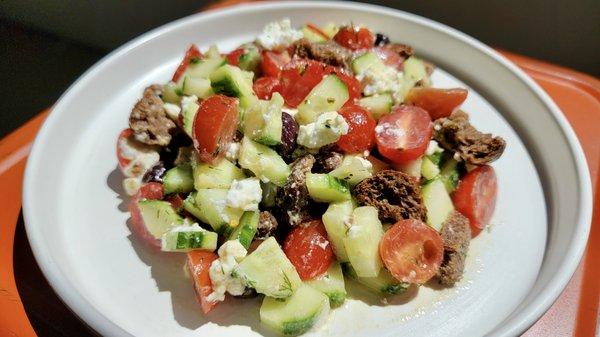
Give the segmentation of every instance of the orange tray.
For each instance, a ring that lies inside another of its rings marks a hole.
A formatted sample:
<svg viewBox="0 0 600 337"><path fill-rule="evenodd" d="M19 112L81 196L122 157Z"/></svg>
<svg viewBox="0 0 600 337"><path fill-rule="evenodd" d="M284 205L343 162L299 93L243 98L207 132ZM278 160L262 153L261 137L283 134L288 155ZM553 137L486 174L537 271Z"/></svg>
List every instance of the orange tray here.
<svg viewBox="0 0 600 337"><path fill-rule="evenodd" d="M42 275L31 254L30 248L24 235L22 219L20 215L23 172L28 154L37 131L48 113L46 110L0 141L0 206L0 261L0 336L36 336L36 330L39 335L74 336L96 335L72 314L53 292ZM600 137L596 136L600 118L600 81L587 75L563 68L506 52L500 51L522 68L544 88L561 108L574 128L583 146L590 168L595 196L593 224L589 244L579 267L565 290L545 315L523 335L528 337L539 336L594 336L598 314L600 269L596 267L600 261L600 189L598 183L600 176ZM240 0L229 0L225 3L236 3ZM17 291L17 283L21 292ZM13 267L13 252L15 257Z"/></svg>

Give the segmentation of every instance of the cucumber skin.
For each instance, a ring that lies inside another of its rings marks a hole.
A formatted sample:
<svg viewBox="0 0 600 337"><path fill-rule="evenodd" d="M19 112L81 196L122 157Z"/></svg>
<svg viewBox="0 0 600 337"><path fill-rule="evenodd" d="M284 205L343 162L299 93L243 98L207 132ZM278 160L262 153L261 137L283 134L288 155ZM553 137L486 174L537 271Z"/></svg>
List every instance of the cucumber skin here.
<svg viewBox="0 0 600 337"><path fill-rule="evenodd" d="M260 53L257 48L249 48L239 57L239 66L242 70L255 72L259 71L259 67L261 62L261 57Z"/></svg>
<svg viewBox="0 0 600 337"><path fill-rule="evenodd" d="M340 263L335 260L324 274L313 279L306 281L306 284L324 293L329 299L331 307L336 307L341 305L345 301L347 293L346 292L343 273Z"/></svg>
<svg viewBox="0 0 600 337"><path fill-rule="evenodd" d="M327 174L318 174L308 173L306 177L306 184L310 197L317 202L339 202L349 200L351 199L350 190L346 181L341 179L336 178Z"/></svg>
<svg viewBox="0 0 600 337"><path fill-rule="evenodd" d="M163 182L164 194L183 193L188 193L194 190L194 182L191 165L187 164L183 164L170 169L164 175Z"/></svg>
<svg viewBox="0 0 600 337"><path fill-rule="evenodd" d="M232 97L238 97L240 101L240 107L245 109L250 107L258 101L258 99L252 88L252 80L246 79L240 68L229 65L224 65L211 74L210 78L213 91L218 94L223 94Z"/></svg>
<svg viewBox="0 0 600 337"><path fill-rule="evenodd" d="M246 211L242 216L239 222L238 226L235 227L229 236L229 240L239 240L244 248L248 249L257 231L258 224L259 220L259 211Z"/></svg>
<svg viewBox="0 0 600 337"><path fill-rule="evenodd" d="M385 284L384 278L389 278L388 281L392 281L393 277L384 277L380 274L384 272L389 273L387 270L381 270L379 276L375 278L361 278L357 276L355 271L350 263L341 263L342 269L345 275L355 280L369 289L378 293L385 296L394 295L405 292L410 286L409 284L396 281L396 283L391 283ZM381 285L376 285L376 283L381 283ZM376 279L381 278L380 281Z"/></svg>

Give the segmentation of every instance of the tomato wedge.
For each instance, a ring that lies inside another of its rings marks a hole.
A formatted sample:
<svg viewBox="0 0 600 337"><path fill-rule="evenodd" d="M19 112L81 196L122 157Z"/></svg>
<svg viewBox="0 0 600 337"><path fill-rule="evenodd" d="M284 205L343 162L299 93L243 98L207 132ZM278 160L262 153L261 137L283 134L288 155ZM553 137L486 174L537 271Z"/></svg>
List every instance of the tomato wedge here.
<svg viewBox="0 0 600 337"><path fill-rule="evenodd" d="M309 60L299 59L291 62L283 68L281 75L282 91L281 93L287 105L293 108L297 107L317 84L321 81L326 72L326 66L320 62Z"/></svg>
<svg viewBox="0 0 600 337"><path fill-rule="evenodd" d="M275 92L281 93L282 87L280 80L275 77L268 76L262 77L257 79L253 84L253 89L259 99L267 100L271 99L272 94Z"/></svg>
<svg viewBox="0 0 600 337"><path fill-rule="evenodd" d="M203 313L206 314L212 310L219 302L215 300L209 302L208 297L213 291L212 284L209 274L209 270L212 262L218 258L217 254L208 251L198 250L194 250L187 253L187 268L193 280L197 299L201 305Z"/></svg>
<svg viewBox="0 0 600 337"><path fill-rule="evenodd" d="M286 65L292 60L287 51L279 53L271 51L264 51L262 54L261 67L263 75L277 77L280 73L285 65Z"/></svg>
<svg viewBox="0 0 600 337"><path fill-rule="evenodd" d="M172 78L172 82L177 82L181 76L185 71L190 63L194 61L194 59L199 58L202 56L202 55L198 48L195 44L192 44L186 52L186 53L183 59L174 74Z"/></svg>
<svg viewBox="0 0 600 337"><path fill-rule="evenodd" d="M371 32L368 28L362 27L344 26L337 32L333 39L339 44L343 46L352 50L366 49L373 47L375 38Z"/></svg>
<svg viewBox="0 0 600 337"><path fill-rule="evenodd" d="M133 135L133 130L127 128L122 131L119 135L117 141L116 148L116 152L118 161L118 165L121 171L121 172L125 172L126 167L130 164L132 158L128 158L123 152L124 142L127 142L129 138Z"/></svg>
<svg viewBox="0 0 600 337"><path fill-rule="evenodd" d="M414 106L401 105L393 108L391 113L382 117L379 121L375 131L376 140L380 154L395 163L402 164L420 157L426 150L432 135L433 127L431 119L428 113L424 110L418 107Z"/></svg>
<svg viewBox="0 0 600 337"><path fill-rule="evenodd" d="M360 153L371 150L375 144L375 132L376 122L368 111L360 106L356 105L350 105L339 110L339 114L343 116L349 127L348 133L340 137L336 144L346 153Z"/></svg>
<svg viewBox="0 0 600 337"><path fill-rule="evenodd" d="M239 65L239 61L240 57L244 52L244 49L242 48L238 48L229 53L226 57L227 61L230 65L237 66Z"/></svg>
<svg viewBox="0 0 600 337"><path fill-rule="evenodd" d="M471 226L472 237L477 236L481 231L488 224L495 209L497 194L497 181L494 169L488 165L480 166L466 174L459 183L456 190L452 194L452 198L454 205L457 210L468 218Z"/></svg>
<svg viewBox="0 0 600 337"><path fill-rule="evenodd" d="M444 89L424 87L411 88L404 101L408 104L412 104L422 108L428 112L433 120L444 117L447 117L464 102L469 92L465 89L460 88L448 89Z"/></svg>
<svg viewBox="0 0 600 337"><path fill-rule="evenodd" d="M214 95L201 102L193 124L193 138L194 147L198 152L200 160L204 162L213 163L217 161L224 156L225 152L232 140L237 128L238 118L238 103L237 99L221 95Z"/></svg>
<svg viewBox="0 0 600 337"><path fill-rule="evenodd" d="M408 219L399 221L386 231L380 242L380 255L386 267L394 277L400 281L415 284L423 284L433 277L437 272L443 260L443 242L438 232L429 226L422 222L414 219Z"/></svg>
<svg viewBox="0 0 600 337"><path fill-rule="evenodd" d="M326 272L330 266L334 259L333 251L331 246L327 237L327 233L323 224L320 220L314 220L295 227L288 235L283 245L283 249L287 257L295 267L301 279L306 280L311 279Z"/></svg>
<svg viewBox="0 0 600 337"><path fill-rule="evenodd" d="M161 247L161 242L152 235L148 230L141 215L138 205L138 201L143 199L152 200L159 200L163 198L163 185L156 182L151 182L141 186L137 194L132 197L129 204L129 208L131 219L131 228L133 233L138 236L141 240L154 247L159 248Z"/></svg>

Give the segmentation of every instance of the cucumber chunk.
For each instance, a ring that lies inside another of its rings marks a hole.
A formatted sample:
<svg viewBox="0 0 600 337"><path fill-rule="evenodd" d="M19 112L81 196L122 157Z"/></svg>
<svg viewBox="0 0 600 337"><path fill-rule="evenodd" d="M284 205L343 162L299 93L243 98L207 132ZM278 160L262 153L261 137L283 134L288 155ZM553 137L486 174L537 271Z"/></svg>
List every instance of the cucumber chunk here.
<svg viewBox="0 0 600 337"><path fill-rule="evenodd" d="M138 202L138 206L144 224L147 230L157 239L161 239L162 235L173 227L183 224L183 218L177 214L177 213L169 202L160 200L140 200Z"/></svg>
<svg viewBox="0 0 600 337"><path fill-rule="evenodd" d="M352 213L354 209L354 203L350 200L342 202L331 203L322 217L322 219L335 255L336 255L338 261L345 262L349 261L344 243L344 239L351 224L350 222L352 218Z"/></svg>
<svg viewBox="0 0 600 337"><path fill-rule="evenodd" d="M350 262L354 268L358 276L363 277L376 277L379 273L382 266L382 262L379 253L379 243L383 235L383 230L382 225L378 218L378 214L377 209L371 206L362 206L353 210L352 223L344 240L344 245Z"/></svg>
<svg viewBox="0 0 600 337"><path fill-rule="evenodd" d="M316 85L302 103L298 107L298 112L296 116L298 123L303 125L311 123L315 121L319 115L325 112L338 111L348 99L349 95L347 87L345 83L335 75L327 75L322 79L320 83Z"/></svg>
<svg viewBox="0 0 600 337"><path fill-rule="evenodd" d="M404 292L409 288L410 284L401 282L394 278L386 268L382 268L376 277L359 277L350 263L342 263L342 267L344 274L355 280L369 289L381 295L386 296L398 294Z"/></svg>
<svg viewBox="0 0 600 337"><path fill-rule="evenodd" d="M311 42L326 42L328 39L307 26L302 26L301 31L303 34L304 38Z"/></svg>
<svg viewBox="0 0 600 337"><path fill-rule="evenodd" d="M211 189L215 188L220 189L225 189L229 188L234 180L240 180L245 178L243 171L227 159L222 159L217 164L201 163L197 164L193 172L194 185L196 190L205 189Z"/></svg>
<svg viewBox="0 0 600 337"><path fill-rule="evenodd" d="M183 122L183 128L186 134L191 138L193 134L193 125L197 111L198 111L199 107L196 96L192 96L190 97L185 97L181 99Z"/></svg>
<svg viewBox="0 0 600 337"><path fill-rule="evenodd" d="M301 285L295 293L288 299L284 301L269 297L265 297L260 309L260 319L265 325L283 335L292 336L302 334L314 327L328 316L330 309L328 298L324 294L308 285Z"/></svg>
<svg viewBox="0 0 600 337"><path fill-rule="evenodd" d="M182 85L180 89L183 95L194 95L200 98L204 99L214 94L211 86L210 79L193 77L188 74L183 74Z"/></svg>
<svg viewBox="0 0 600 337"><path fill-rule="evenodd" d="M418 81L422 82L425 86L429 85L429 78L425 65L423 61L413 56L404 61L403 67L403 82L399 90L395 95L403 100L407 93L415 86Z"/></svg>
<svg viewBox="0 0 600 337"><path fill-rule="evenodd" d="M440 172L439 166L435 164L429 157L430 156L424 156L422 160L421 167L421 174L425 179L430 180L435 178Z"/></svg>
<svg viewBox="0 0 600 337"><path fill-rule="evenodd" d="M336 178L328 174L320 174L308 173L306 176L306 184L310 197L317 202L336 202L350 200L351 197L348 185L346 181Z"/></svg>
<svg viewBox="0 0 600 337"><path fill-rule="evenodd" d="M352 187L358 184L363 180L372 176L372 163L360 155L346 155L342 161L341 165L337 168L330 172L329 175L344 180Z"/></svg>
<svg viewBox="0 0 600 337"><path fill-rule="evenodd" d="M278 93L274 93L270 101L259 100L255 105L245 111L243 125L243 134L255 141L265 145L277 145L281 143L282 138L282 110L284 103L283 97Z"/></svg>
<svg viewBox="0 0 600 337"><path fill-rule="evenodd" d="M183 203L183 209L194 216L195 218L200 219L203 217L202 212L197 206L195 201L197 192L191 192L186 198Z"/></svg>
<svg viewBox="0 0 600 337"><path fill-rule="evenodd" d="M163 234L161 242L161 251L180 252L185 252L196 249L213 251L216 249L218 236L215 232L208 231L202 228L198 224L186 225L174 227L167 232Z"/></svg>
<svg viewBox="0 0 600 337"><path fill-rule="evenodd" d="M277 192L278 190L278 186L272 183L266 182L268 183L261 182L261 187L263 195L262 196L261 205L264 207L271 207L275 205Z"/></svg>
<svg viewBox="0 0 600 337"><path fill-rule="evenodd" d="M248 249L257 231L259 220L259 211L246 211L242 216L239 222L239 224L232 232L228 239L229 240L239 240L244 248Z"/></svg>
<svg viewBox="0 0 600 337"><path fill-rule="evenodd" d="M458 184L459 180L458 162L452 158L448 158L441 166L440 176L445 186L448 193L452 193L456 188Z"/></svg>
<svg viewBox="0 0 600 337"><path fill-rule="evenodd" d="M287 298L291 296L302 283L302 282L295 268L286 256L274 237L269 237L257 247L257 249L242 260L233 272L234 277L241 278L247 286L254 288L256 291L270 297L279 298Z"/></svg>
<svg viewBox="0 0 600 337"><path fill-rule="evenodd" d="M374 96L365 97L358 100L358 104L368 110L376 121L383 116L390 113L393 105L393 99L391 94L385 93Z"/></svg>
<svg viewBox="0 0 600 337"><path fill-rule="evenodd" d="M221 57L221 54L217 46L218 45L213 44L211 45L210 45L206 53L205 52L206 57L212 59Z"/></svg>
<svg viewBox="0 0 600 337"><path fill-rule="evenodd" d="M386 65L382 61L377 55L371 52L367 52L355 58L352 62L351 66L355 74L359 74L363 73L370 69L372 69L376 71L381 69L385 69Z"/></svg>
<svg viewBox="0 0 600 337"><path fill-rule="evenodd" d="M345 289L344 277L340 263L335 260L324 274L306 282L309 285L325 294L329 298L330 306L335 307L340 306L345 301L347 293Z"/></svg>
<svg viewBox="0 0 600 337"><path fill-rule="evenodd" d="M231 232L234 227L238 226L241 217L244 211L243 210L226 206L226 201L228 190L226 189L201 189L196 192L195 199L195 204L199 211L198 217L202 221L208 224L217 232L227 237Z"/></svg>
<svg viewBox="0 0 600 337"><path fill-rule="evenodd" d="M322 27L322 31L331 39L336 35L339 30L339 26L335 23L331 22Z"/></svg>
<svg viewBox="0 0 600 337"><path fill-rule="evenodd" d="M165 174L163 178L163 182L164 194L181 193L187 193L193 191L194 187L194 181L192 173L192 169L190 164L182 164L168 170Z"/></svg>
<svg viewBox="0 0 600 337"><path fill-rule="evenodd" d="M220 56L216 57L212 57L201 59L196 63L191 63L186 70L186 72L191 78L200 79L208 79L213 72L226 63L226 59ZM208 81L209 86L211 81Z"/></svg>
<svg viewBox="0 0 600 337"><path fill-rule="evenodd" d="M442 180L439 178L435 178L422 187L421 193L422 193L424 204L427 210L427 224L429 225L438 231L441 231L442 225L443 223L453 211L454 207L451 199Z"/></svg>
<svg viewBox="0 0 600 337"><path fill-rule="evenodd" d="M238 97L240 101L240 108L251 108L258 100L258 99L253 90L252 85L252 78L248 78L240 68L226 64L219 68L210 75L211 84L214 91L216 93L222 94L233 97Z"/></svg>
<svg viewBox="0 0 600 337"><path fill-rule="evenodd" d="M163 85L163 89L161 97L163 101L167 103L171 103L175 104L179 103L181 99L181 95L178 94L177 88L177 84L173 82L168 82L167 84Z"/></svg>
<svg viewBox="0 0 600 337"><path fill-rule="evenodd" d="M271 182L278 186L283 186L285 183L290 173L290 169L283 159L272 149L266 146L253 141L247 137L244 137L241 143L238 161L241 167L251 171L263 182Z"/></svg>
<svg viewBox="0 0 600 337"><path fill-rule="evenodd" d="M243 54L239 58L239 65L240 69L251 72L256 73L260 70L261 56L260 52L255 45L250 44L245 46Z"/></svg>

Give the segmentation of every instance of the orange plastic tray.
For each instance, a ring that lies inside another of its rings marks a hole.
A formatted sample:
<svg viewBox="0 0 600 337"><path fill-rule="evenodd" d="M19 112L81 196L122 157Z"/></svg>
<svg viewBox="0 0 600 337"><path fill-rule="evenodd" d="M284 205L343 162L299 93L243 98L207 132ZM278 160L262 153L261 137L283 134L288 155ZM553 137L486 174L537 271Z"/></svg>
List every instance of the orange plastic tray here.
<svg viewBox="0 0 600 337"><path fill-rule="evenodd" d="M594 336L598 314L600 280L600 271L597 267L600 260L600 189L598 185L600 177L600 137L596 136L597 128L600 123L600 80L584 74L506 52L500 51L522 68L546 90L561 108L573 126L582 144L588 160L595 196L593 224L586 253L579 267L565 290L546 314L523 335L528 337L539 336ZM0 205L4 206L0 210L0 336L36 336L16 286L13 264L13 249L22 257L23 243L14 248L15 231L18 227L21 234L23 224L19 219L23 173L27 157L36 133L49 111L46 110L0 141ZM54 335L68 335L72 336L93 335L58 299L50 289L28 302L28 309L44 318L46 328L37 332L45 335L49 325ZM40 273L19 283L28 282L26 289L35 289L43 286L49 289ZM26 265L19 268L30 270L38 270L36 265ZM16 263L36 263L32 259ZM230 5L240 0L227 0Z"/></svg>

